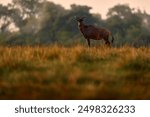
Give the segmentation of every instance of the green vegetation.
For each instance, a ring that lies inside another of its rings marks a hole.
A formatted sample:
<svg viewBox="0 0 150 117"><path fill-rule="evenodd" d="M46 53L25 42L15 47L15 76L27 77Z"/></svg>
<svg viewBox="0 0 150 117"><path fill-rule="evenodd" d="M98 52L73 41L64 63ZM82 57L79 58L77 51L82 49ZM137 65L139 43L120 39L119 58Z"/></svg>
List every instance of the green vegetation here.
<svg viewBox="0 0 150 117"><path fill-rule="evenodd" d="M55 45L54 46L40 47L41 46L31 47L0 47L0 99L150 99L150 94L149 90L150 88L150 57L150 48L141 47L141 48L126 47L116 48L96 47L88 48L84 46L78 45L71 47L67 47Z"/></svg>
<svg viewBox="0 0 150 117"><path fill-rule="evenodd" d="M69 45L76 43L83 43L83 37L78 29L77 23L74 17L77 16L86 16L85 23L94 25L98 27L104 27L109 29L113 34L115 38L115 43L114 45L119 47L126 44L131 45L136 47L145 46L150 46L150 15L146 11L142 11L138 9L132 8L128 5L124 4L120 4L116 5L108 10L107 17L106 19L102 19L100 14L96 14L89 12L92 8L88 6L84 6L72 4L70 9L66 9L61 6L49 1L45 0L12 0L12 3L5 6L0 4L0 45L50 45L56 43L58 44Z"/></svg>

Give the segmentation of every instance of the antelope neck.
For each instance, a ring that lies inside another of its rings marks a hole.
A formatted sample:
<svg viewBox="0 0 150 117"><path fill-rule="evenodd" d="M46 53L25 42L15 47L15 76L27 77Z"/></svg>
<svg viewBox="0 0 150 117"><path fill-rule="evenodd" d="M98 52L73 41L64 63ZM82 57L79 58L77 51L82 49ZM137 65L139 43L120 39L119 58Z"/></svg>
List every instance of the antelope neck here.
<svg viewBox="0 0 150 117"><path fill-rule="evenodd" d="M84 23L82 22L78 22L78 26L81 28L85 27L84 26Z"/></svg>

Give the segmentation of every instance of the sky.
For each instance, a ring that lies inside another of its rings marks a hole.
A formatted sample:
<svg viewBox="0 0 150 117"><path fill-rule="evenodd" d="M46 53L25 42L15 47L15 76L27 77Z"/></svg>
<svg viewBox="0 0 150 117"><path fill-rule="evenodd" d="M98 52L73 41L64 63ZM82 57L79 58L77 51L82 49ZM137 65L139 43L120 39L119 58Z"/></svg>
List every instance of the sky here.
<svg viewBox="0 0 150 117"><path fill-rule="evenodd" d="M132 8L137 8L143 10L141 11L145 10L149 15L150 13L150 0L48 0L51 1L57 4L61 4L64 7L68 9L69 7L70 9L70 4L74 4L73 3L82 5L86 5L92 7L92 8L91 12L93 13L97 13L101 14L103 18L105 18L109 8L110 8L117 4L130 4L128 5ZM6 5L8 3L12 1L10 0L0 0L0 3L2 3Z"/></svg>

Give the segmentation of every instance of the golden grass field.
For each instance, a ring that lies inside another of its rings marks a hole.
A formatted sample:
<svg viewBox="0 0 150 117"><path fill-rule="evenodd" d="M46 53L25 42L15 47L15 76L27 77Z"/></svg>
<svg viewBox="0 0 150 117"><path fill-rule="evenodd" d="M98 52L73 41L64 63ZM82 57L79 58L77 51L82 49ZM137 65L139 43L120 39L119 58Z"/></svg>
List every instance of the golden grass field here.
<svg viewBox="0 0 150 117"><path fill-rule="evenodd" d="M150 48L143 47L139 48L128 47L128 46L117 48L95 47L90 48L83 46L79 45L72 47L65 47L54 45L55 46L43 47L0 47L0 99L150 99Z"/></svg>

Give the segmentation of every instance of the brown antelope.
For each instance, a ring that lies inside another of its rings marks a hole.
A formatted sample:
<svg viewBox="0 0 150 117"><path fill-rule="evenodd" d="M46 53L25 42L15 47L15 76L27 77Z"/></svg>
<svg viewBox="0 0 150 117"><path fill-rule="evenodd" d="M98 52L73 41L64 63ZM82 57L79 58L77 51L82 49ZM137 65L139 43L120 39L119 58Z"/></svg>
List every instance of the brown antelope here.
<svg viewBox="0 0 150 117"><path fill-rule="evenodd" d="M87 39L88 45L90 48L90 39L99 40L104 39L106 45L109 46L110 46L109 38L110 34L112 37L112 41L111 42L113 43L114 38L110 31L107 30L103 28L98 28L94 26L90 25L85 25L83 22L84 17L82 18L77 18L76 16L76 20L78 21L78 26L85 39Z"/></svg>

